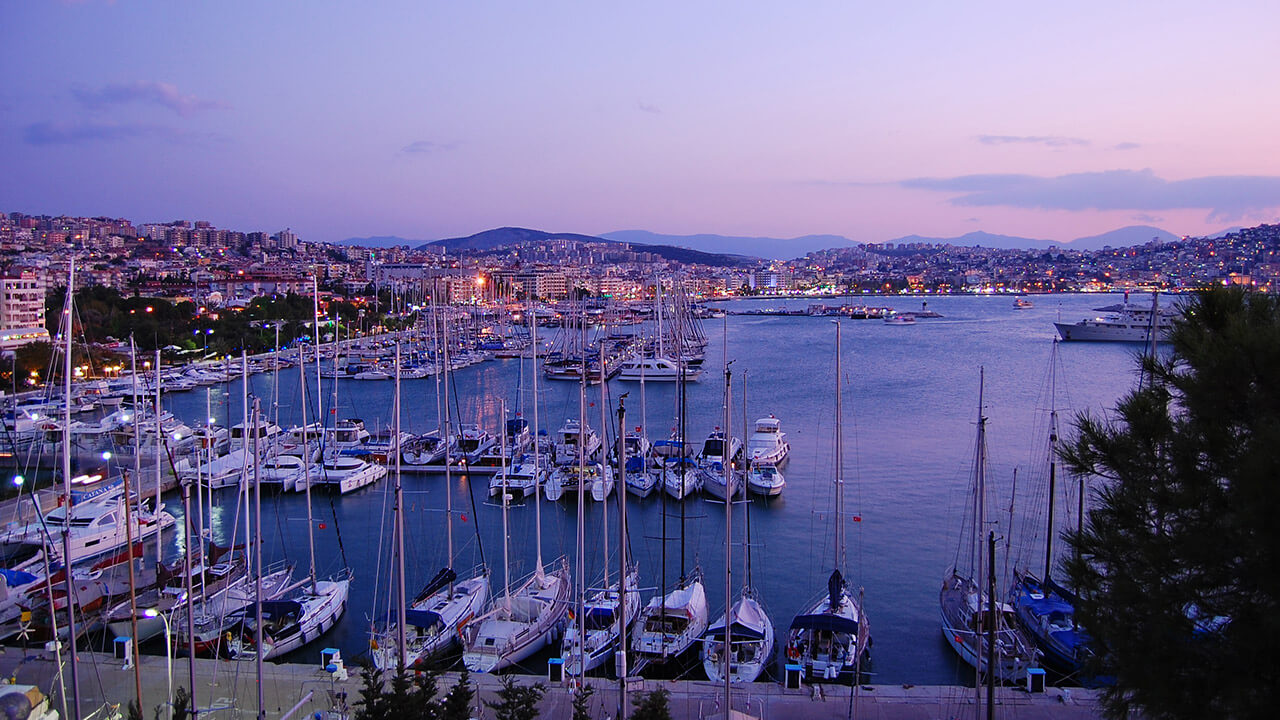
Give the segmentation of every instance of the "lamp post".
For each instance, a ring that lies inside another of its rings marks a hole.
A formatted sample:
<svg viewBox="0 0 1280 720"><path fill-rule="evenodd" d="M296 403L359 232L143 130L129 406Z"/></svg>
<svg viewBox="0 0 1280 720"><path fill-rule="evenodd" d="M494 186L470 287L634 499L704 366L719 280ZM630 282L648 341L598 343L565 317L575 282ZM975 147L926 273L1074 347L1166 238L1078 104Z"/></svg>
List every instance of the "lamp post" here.
<svg viewBox="0 0 1280 720"><path fill-rule="evenodd" d="M165 630L166 656L168 684L168 692L166 704L169 708L169 716L172 717L172 702L173 698L172 681L172 643L170 626L168 618L162 613L155 608L148 608L143 611L144 616L150 618L160 618L163 622Z"/></svg>

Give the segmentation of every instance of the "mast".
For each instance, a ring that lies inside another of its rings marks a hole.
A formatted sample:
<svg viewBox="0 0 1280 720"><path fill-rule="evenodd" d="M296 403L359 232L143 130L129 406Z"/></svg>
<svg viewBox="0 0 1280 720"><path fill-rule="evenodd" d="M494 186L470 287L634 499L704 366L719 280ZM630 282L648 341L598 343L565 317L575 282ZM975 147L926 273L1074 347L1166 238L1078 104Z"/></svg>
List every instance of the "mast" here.
<svg viewBox="0 0 1280 720"><path fill-rule="evenodd" d="M508 516L509 497L508 488L508 473L502 472L502 496L501 500L503 529L503 576L504 590L503 595L504 603L509 610L511 606L509 568L509 539ZM537 572L542 573L540 557ZM505 418L505 402L501 411ZM503 432L505 442L505 422Z"/></svg>
<svg viewBox="0 0 1280 720"><path fill-rule="evenodd" d="M541 507L540 503L541 489L536 486L537 481L542 469L539 448L539 427L538 376L540 370L538 363L537 319L531 303L530 319L531 323L532 373L534 452L535 472L535 520L538 530L535 534L536 548L536 564L539 574L542 570L542 543L540 531L541 523Z"/></svg>
<svg viewBox="0 0 1280 720"><path fill-rule="evenodd" d="M67 602L68 628L70 643L74 720L81 718L81 706L78 681L77 630L75 615L75 601L76 595L73 591L71 540L71 520L72 516L70 438L71 414L72 342L73 328L74 258L69 261L69 274L65 305L64 330L66 337L64 370L65 374L63 426L62 431L62 451L63 491L66 502L64 515L63 544L64 585ZM50 603L52 616L54 605Z"/></svg>
<svg viewBox="0 0 1280 720"><path fill-rule="evenodd" d="M732 437L730 424L731 386L731 373L726 360L725 367L725 394L724 413L725 429L723 437L723 451L725 482L726 486L725 493L725 578L726 602L724 648L722 654L724 665L723 675L725 718L731 717L731 687L732 607L732 568L731 537L733 493L732 480L732 462L730 442Z"/></svg>
<svg viewBox="0 0 1280 720"><path fill-rule="evenodd" d="M617 488L619 515L619 610L618 618L619 648L616 664L616 673L619 679L619 701L617 717L623 718L629 707L627 685L628 666L627 661L627 596L626 579L628 570L627 565L627 525L625 475L626 461L625 428L626 424L624 402L627 394L623 393L619 398L617 446L618 468L619 477L623 479L623 486Z"/></svg>
<svg viewBox="0 0 1280 720"><path fill-rule="evenodd" d="M154 470L155 490L155 512L158 518L161 505L161 486L162 482L161 449L164 444L163 429L161 419L161 350L157 348L155 354L155 403L154 407L155 425L155 438L154 442L155 464ZM156 560L158 565L162 560L162 543L156 542ZM68 359L71 354L68 349ZM68 403L70 398L68 394Z"/></svg>
<svg viewBox="0 0 1280 720"><path fill-rule="evenodd" d="M582 306L582 321L580 327L580 346L581 358L579 390L579 420L577 450L578 469L577 490L577 524L576 528L577 556L575 585L578 640L577 644L578 666L580 675L585 675L584 647L585 643L585 595L586 591L585 570L585 489L586 482L585 467L586 460L585 439L586 420L585 415L585 390L588 367L586 336L585 299Z"/></svg>
<svg viewBox="0 0 1280 720"><path fill-rule="evenodd" d="M838 572L845 567L844 506L843 455L842 398L843 392L842 369L842 330L840 321L836 321L836 358L835 362L836 378L836 416L835 420L836 438L835 446L836 498L835 568ZM835 611L834 596L831 609Z"/></svg>
<svg viewBox="0 0 1280 720"><path fill-rule="evenodd" d="M1056 378L1057 340L1055 339L1052 348L1050 369L1051 401L1049 447L1049 472L1047 526L1046 535L1045 562L1043 580L1046 588L1049 581L1052 567L1052 554L1054 538L1054 521L1056 494L1056 457L1058 437L1058 418L1055 401L1056 395Z"/></svg>
<svg viewBox="0 0 1280 720"><path fill-rule="evenodd" d="M996 587L995 570L996 548L996 539L994 530L990 530L988 540L988 565L990 570L988 580L987 633L986 661L988 670L987 675L987 690L986 707L988 720L993 720L994 716L995 682L995 656L997 615L995 599Z"/></svg>
<svg viewBox="0 0 1280 720"><path fill-rule="evenodd" d="M397 645L399 656L399 667L403 670L407 665L407 653L405 631L406 620L405 553L400 437L401 425L401 344L397 337L395 359L395 384L393 441L392 448L395 454L394 463L395 481L394 485L395 497L395 529L397 564Z"/></svg>
<svg viewBox="0 0 1280 720"><path fill-rule="evenodd" d="M184 524L184 557L185 561L184 576L186 599L184 603L189 637L189 646L193 651L189 656L188 671L190 707L189 711L192 718L198 715L198 705L196 694L194 646L194 614L192 605L194 601L192 570L193 566L192 545L192 534L193 524L191 516L190 480L181 483ZM132 550L130 546L130 571L132 588ZM196 462L198 469L199 463L199 454L197 449ZM126 509L128 504L126 496Z"/></svg>
<svg viewBox="0 0 1280 720"><path fill-rule="evenodd" d="M300 347L299 352L300 402L302 410L301 417L303 477L304 491L306 495L307 523L310 529L313 519L310 499L311 481L311 452L308 435L307 410L307 385L305 373L305 356L303 351ZM313 593L317 590L314 562L310 565L309 578ZM309 530L308 537L310 557L314 558L314 543L313 536ZM317 402L319 402L320 388L318 380L317 389ZM316 443L319 447L319 437Z"/></svg>
<svg viewBox="0 0 1280 720"><path fill-rule="evenodd" d="M129 475L127 470L122 473L127 539L130 554L129 575L131 628L132 634L131 640L136 690L136 699L140 709L142 706L141 674L139 662L139 644L137 638L137 619L136 588L132 549L132 520ZM132 384L135 448L134 452L135 468L135 478L140 479L140 455L137 450L138 397L137 392L136 357L133 338L131 334L130 339L131 362L133 373Z"/></svg>
<svg viewBox="0 0 1280 720"><path fill-rule="evenodd" d="M319 427L317 441L320 451L320 470L322 474L326 440L325 436L326 418L324 413L321 368L318 298L318 280L313 273L313 322L316 330L315 355L315 370L317 382L317 418ZM311 501L311 478L308 474L305 485L305 501L307 509L309 553L309 577L312 593L318 592L315 564L314 531ZM333 381L335 402L329 413L336 413L336 397L337 379L336 374ZM339 347L336 321L334 358L335 364ZM303 450L309 454L309 447Z"/></svg>
<svg viewBox="0 0 1280 720"><path fill-rule="evenodd" d="M447 343L443 341L442 335L444 328L437 301L438 285L433 285L432 308L434 355L437 371L435 375L437 395L437 416L440 423L440 440L444 445L444 461L446 485L446 508L447 559L448 567L452 567L454 546L452 518L453 517L451 463L451 449L450 409L448 397L449 366L447 348ZM454 582L451 578L449 582L449 598L454 597ZM443 376L443 396L441 392L441 376Z"/></svg>
<svg viewBox="0 0 1280 720"><path fill-rule="evenodd" d="M608 468L606 447L609 424L607 416L606 399L607 388L606 353L606 344L602 338L600 349L600 406L601 426L600 437L601 443L600 454L601 460L600 465L602 483L607 479ZM608 509L607 496L602 499L602 521L603 563L603 587L606 593L609 586L609 556ZM619 453L615 484L619 492L625 492L625 484L624 467L621 463L621 457ZM625 433L624 429L619 425L618 437L622 437Z"/></svg>
<svg viewBox="0 0 1280 720"><path fill-rule="evenodd" d="M259 440L257 431L258 411L258 400L255 396L254 401L252 444L253 448L254 466L253 475L255 514L257 518L257 536L254 543L256 573L255 584L255 666L257 681L258 707L258 720L265 720L266 716L263 676L263 608L262 585L262 548L263 540L260 474L258 458ZM309 535L311 530L309 521Z"/></svg>
<svg viewBox="0 0 1280 720"><path fill-rule="evenodd" d="M978 430L976 446L975 469L974 523L971 553L971 563L977 574L974 586L979 599L974 625L975 629L980 627L980 616L983 611L982 604L985 564L979 560L979 548L981 544L981 532L985 519L985 473L986 457L985 436L986 418L983 412L985 369L980 366L980 383L978 417ZM980 712L980 705L982 686L982 674L981 645L980 640L974 649L975 659L975 715ZM987 602L993 602L995 597L990 597ZM994 670L988 666L988 674Z"/></svg>

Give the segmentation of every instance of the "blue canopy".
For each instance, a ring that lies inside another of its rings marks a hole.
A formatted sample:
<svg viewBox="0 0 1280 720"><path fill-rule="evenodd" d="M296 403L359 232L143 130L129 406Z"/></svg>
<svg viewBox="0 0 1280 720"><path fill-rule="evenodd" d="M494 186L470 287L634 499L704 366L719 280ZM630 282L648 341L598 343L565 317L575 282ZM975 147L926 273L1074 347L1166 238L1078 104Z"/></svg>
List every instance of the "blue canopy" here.
<svg viewBox="0 0 1280 720"><path fill-rule="evenodd" d="M435 611L417 610L408 610L406 613L406 622L410 625L421 628L430 628L439 625L442 621L440 616Z"/></svg>
<svg viewBox="0 0 1280 720"><path fill-rule="evenodd" d="M858 624L855 620L837 615L823 613L821 614L810 614L796 616L791 625L792 630L802 629L823 630L853 634L858 634Z"/></svg>

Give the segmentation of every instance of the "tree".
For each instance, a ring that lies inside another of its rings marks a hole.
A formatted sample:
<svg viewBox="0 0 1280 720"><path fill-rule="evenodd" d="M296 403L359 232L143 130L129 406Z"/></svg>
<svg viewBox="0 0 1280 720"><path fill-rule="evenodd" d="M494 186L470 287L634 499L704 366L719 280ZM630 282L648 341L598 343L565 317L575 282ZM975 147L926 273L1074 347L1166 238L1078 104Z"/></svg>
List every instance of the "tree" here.
<svg viewBox="0 0 1280 720"><path fill-rule="evenodd" d="M588 684L584 684L574 692L571 704L572 712L572 720L592 720L590 709L591 702L590 701L595 691L593 687Z"/></svg>
<svg viewBox="0 0 1280 720"><path fill-rule="evenodd" d="M361 671L362 685L360 691L360 697L355 704L354 720L380 720L389 717L388 713L390 702L383 689L382 670L370 664L363 667Z"/></svg>
<svg viewBox="0 0 1280 720"><path fill-rule="evenodd" d="M440 716L441 720L468 720L471 716L471 705L475 692L470 684L468 671L464 668L455 684L446 695L442 703Z"/></svg>
<svg viewBox="0 0 1280 720"><path fill-rule="evenodd" d="M1143 359L1144 382L1120 401L1113 421L1080 415L1073 441L1062 454L1073 471L1101 477L1084 528L1066 535L1074 552L1066 568L1081 597L1075 615L1095 640L1091 672L1116 678L1102 693L1103 711L1115 719L1137 712L1148 718L1271 717L1280 666L1275 650L1280 644L1280 483L1280 300L1267 295L1220 288L1203 292L1182 308L1163 359Z"/></svg>
<svg viewBox="0 0 1280 720"><path fill-rule="evenodd" d="M651 691L639 694L631 700L636 710L630 715L630 720L671 720L671 714L669 706L669 691L664 688L660 687Z"/></svg>
<svg viewBox="0 0 1280 720"><path fill-rule="evenodd" d="M501 688L497 693L498 701L485 701L485 705L494 711L496 720L534 720L540 714L537 706L547 691L547 686L540 682L530 685L520 685L513 676L507 675L500 678Z"/></svg>

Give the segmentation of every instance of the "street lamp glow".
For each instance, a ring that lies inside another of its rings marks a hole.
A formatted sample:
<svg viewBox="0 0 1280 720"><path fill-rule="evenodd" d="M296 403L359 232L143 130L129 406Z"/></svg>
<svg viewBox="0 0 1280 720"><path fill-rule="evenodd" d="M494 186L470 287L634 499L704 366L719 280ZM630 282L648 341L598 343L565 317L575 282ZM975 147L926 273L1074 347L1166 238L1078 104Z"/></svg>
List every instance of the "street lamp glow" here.
<svg viewBox="0 0 1280 720"><path fill-rule="evenodd" d="M103 451L101 456L104 461L109 461L113 454L109 451Z"/></svg>

